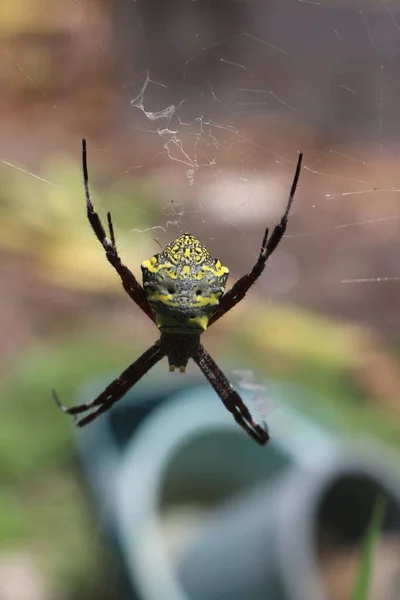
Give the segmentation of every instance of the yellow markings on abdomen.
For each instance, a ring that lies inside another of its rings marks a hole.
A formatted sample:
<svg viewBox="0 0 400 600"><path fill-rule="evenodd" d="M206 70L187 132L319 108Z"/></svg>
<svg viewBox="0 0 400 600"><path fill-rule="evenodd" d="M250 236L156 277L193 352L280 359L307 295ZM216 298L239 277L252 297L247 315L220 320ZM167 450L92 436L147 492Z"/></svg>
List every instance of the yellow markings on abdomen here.
<svg viewBox="0 0 400 600"><path fill-rule="evenodd" d="M147 260L143 261L141 266L145 269L152 273L157 273L161 270L170 267L170 263L166 262L167 263L158 263L157 257L153 256L150 260Z"/></svg>
<svg viewBox="0 0 400 600"><path fill-rule="evenodd" d="M191 306L200 308L201 307L218 305L222 292L219 293L215 294L212 294L210 297L198 295L200 296L196 296L196 301L191 304Z"/></svg>
<svg viewBox="0 0 400 600"><path fill-rule="evenodd" d="M174 307L179 307L180 305L179 301L173 300L172 299L172 295L170 294L165 294L157 292L158 291L150 290L152 291L147 291L148 297L149 302L160 302L167 305L167 306Z"/></svg>

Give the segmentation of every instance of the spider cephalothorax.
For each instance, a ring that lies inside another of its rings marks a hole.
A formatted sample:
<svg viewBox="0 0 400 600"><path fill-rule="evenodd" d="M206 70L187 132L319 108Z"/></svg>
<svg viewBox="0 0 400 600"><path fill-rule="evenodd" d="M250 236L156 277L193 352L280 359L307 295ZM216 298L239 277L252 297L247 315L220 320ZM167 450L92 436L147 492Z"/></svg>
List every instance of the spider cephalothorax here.
<svg viewBox="0 0 400 600"><path fill-rule="evenodd" d="M229 271L216 259L211 257L206 248L194 237L186 232L160 252L142 263L143 288L138 282L130 270L122 263L117 250L111 214L107 214L108 236L92 204L89 189L85 139L82 143L82 160L87 213L88 219L95 234L104 249L107 259L120 276L125 291L146 315L154 322L161 332L159 339L91 402L68 408L59 402L57 395L53 392L56 402L64 412L73 415L88 413L76 421L77 426L84 426L112 407L115 402L119 401L140 378L165 356L172 372L177 366L183 373L190 357L195 361L236 421L254 440L263 445L270 439L266 425L262 426L255 421L241 398L200 342L200 336L204 331L244 298L247 292L263 272L266 262L281 240L286 229L289 213L300 175L302 154L298 158L296 169L284 215L269 236L269 229L265 230L258 259L250 271L239 279L226 294L225 287Z"/></svg>

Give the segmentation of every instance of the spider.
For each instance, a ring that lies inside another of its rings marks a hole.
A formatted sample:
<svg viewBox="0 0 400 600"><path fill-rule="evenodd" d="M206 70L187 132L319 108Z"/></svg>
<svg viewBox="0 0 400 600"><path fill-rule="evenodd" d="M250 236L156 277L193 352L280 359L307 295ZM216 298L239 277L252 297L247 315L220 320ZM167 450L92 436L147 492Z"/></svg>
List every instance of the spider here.
<svg viewBox="0 0 400 600"><path fill-rule="evenodd" d="M200 342L201 334L240 302L262 273L267 260L279 244L285 232L291 207L301 171L302 153L299 154L295 173L284 214L269 236L269 229L265 230L258 258L251 271L243 276L225 294L225 288L229 271L219 260L211 257L207 249L192 235L185 233L141 265L143 288L132 273L122 262L118 254L111 214L107 213L108 234L93 206L90 194L87 161L86 139L82 139L82 167L86 201L87 217L95 235L103 247L108 261L117 272L128 295L160 330L160 338L121 374L116 378L92 401L71 407L62 404L53 389L54 400L62 411L75 416L76 426L83 427L108 410L117 402L163 357L167 356L170 371L178 369L184 374L189 358L193 359L205 376L237 423L260 445L266 444L270 438L267 426L258 424L237 392Z"/></svg>

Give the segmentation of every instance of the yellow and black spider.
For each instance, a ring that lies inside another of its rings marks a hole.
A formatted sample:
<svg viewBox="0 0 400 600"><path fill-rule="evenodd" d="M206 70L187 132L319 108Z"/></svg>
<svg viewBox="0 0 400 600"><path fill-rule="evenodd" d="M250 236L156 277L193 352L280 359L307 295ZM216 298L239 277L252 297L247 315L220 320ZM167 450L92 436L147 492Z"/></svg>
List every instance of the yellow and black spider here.
<svg viewBox="0 0 400 600"><path fill-rule="evenodd" d="M266 261L276 248L285 233L289 213L300 175L303 154L299 153L296 170L283 217L270 236L267 228L264 234L258 259L250 272L239 279L226 294L225 287L229 271L219 260L212 258L206 248L192 235L185 233L171 243L161 252L142 263L143 288L130 270L122 263L117 250L111 214L107 213L108 237L99 217L95 211L90 196L87 163L86 140L82 139L82 163L88 220L96 236L103 247L108 261L116 270L128 295L156 325L161 333L158 340L92 401L69 408L62 404L53 390L53 396L59 407L68 414L77 415L90 411L75 422L81 428L108 410L128 392L154 365L167 355L170 372L178 368L183 373L190 358L195 361L237 423L257 442L263 446L270 438L266 425L262 426L255 421L239 395L199 341L201 334L243 299L250 288L263 272Z"/></svg>

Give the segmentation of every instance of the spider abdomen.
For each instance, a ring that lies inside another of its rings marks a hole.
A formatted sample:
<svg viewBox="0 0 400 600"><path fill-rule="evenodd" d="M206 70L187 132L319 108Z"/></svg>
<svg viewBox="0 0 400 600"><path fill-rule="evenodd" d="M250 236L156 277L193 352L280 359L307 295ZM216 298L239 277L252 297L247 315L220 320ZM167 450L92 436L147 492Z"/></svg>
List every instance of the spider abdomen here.
<svg viewBox="0 0 400 600"><path fill-rule="evenodd" d="M189 234L184 234L170 244L160 253L142 263L143 286L146 292L149 304L155 316L156 323L160 330L172 332L179 334L191 334L196 331L202 333L207 327L209 319L216 310L220 299L224 292L229 271L226 267L222 266L219 260L212 258L206 248L195 238Z"/></svg>

